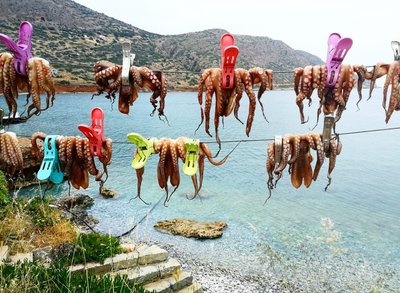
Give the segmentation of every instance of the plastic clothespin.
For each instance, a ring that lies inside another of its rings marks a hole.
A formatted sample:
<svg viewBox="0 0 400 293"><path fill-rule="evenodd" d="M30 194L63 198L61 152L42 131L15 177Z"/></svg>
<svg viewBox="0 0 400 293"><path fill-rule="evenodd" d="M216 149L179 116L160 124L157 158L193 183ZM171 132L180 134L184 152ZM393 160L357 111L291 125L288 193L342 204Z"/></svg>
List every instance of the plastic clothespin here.
<svg viewBox="0 0 400 293"><path fill-rule="evenodd" d="M329 143L331 138L334 121L335 119L333 114L327 114L329 115L325 115L324 121L324 125L322 137L322 140L324 147L325 154L328 158L330 150Z"/></svg>
<svg viewBox="0 0 400 293"><path fill-rule="evenodd" d="M33 27L27 20L21 23L19 30L19 37L17 43L12 39L8 36L4 34L0 34L0 39L6 46L13 55L14 68L18 74L25 76L27 75L26 70L26 64L29 59L32 58L32 53L31 49L32 45L32 37Z"/></svg>
<svg viewBox="0 0 400 293"><path fill-rule="evenodd" d="M41 181L50 179L53 183L58 184L62 182L64 177L61 169L58 155L58 151L56 147L56 140L59 135L47 135L44 142L44 157L39 170L37 174L37 178Z"/></svg>
<svg viewBox="0 0 400 293"><path fill-rule="evenodd" d="M135 58L135 54L131 54L131 44L129 41L125 41L121 43L123 55L122 70L122 85L124 86L128 86L130 85L129 80L129 72L130 68L132 65Z"/></svg>
<svg viewBox="0 0 400 293"><path fill-rule="evenodd" d="M234 39L233 35L229 34L225 34L221 37L220 44L221 48L222 66L221 65L222 71L222 87L225 89L231 89L234 87L235 75L235 66L238 54L239 54L239 50L237 46L234 46Z"/></svg>
<svg viewBox="0 0 400 293"><path fill-rule="evenodd" d="M392 41L391 44L394 54L394 60L396 61L400 61L400 42L396 41Z"/></svg>
<svg viewBox="0 0 400 293"><path fill-rule="evenodd" d="M334 87L337 81L339 75L340 67L347 53L351 47L353 42L351 38L341 38L340 34L336 33L332 33L328 39L328 49L326 63L327 70L327 74L326 87Z"/></svg>
<svg viewBox="0 0 400 293"><path fill-rule="evenodd" d="M137 133L128 133L127 136L128 140L135 144L137 146L138 150L138 151L135 157L132 162L131 166L135 169L139 169L143 168L146 164L148 160L151 155L156 153L154 149L154 142L155 138L146 139L141 135Z"/></svg>
<svg viewBox="0 0 400 293"><path fill-rule="evenodd" d="M91 113L92 125L88 126L83 124L78 125L78 129L87 137L89 141L90 151L92 156L96 156L102 158L103 156L101 152L102 145L105 141L104 130L104 113L101 108L95 107L97 108L92 109Z"/></svg>
<svg viewBox="0 0 400 293"><path fill-rule="evenodd" d="M0 134L3 134L5 132L3 124L4 111L1 107L0 110Z"/></svg>
<svg viewBox="0 0 400 293"><path fill-rule="evenodd" d="M275 167L276 169L279 165L281 160L283 148L283 140L282 136L278 135L274 137L275 151L275 159L274 157L275 163Z"/></svg>
<svg viewBox="0 0 400 293"><path fill-rule="evenodd" d="M186 150L186 156L183 168L184 173L188 176L193 176L196 174L198 167L199 144L201 142L198 140L191 140L189 141L184 143Z"/></svg>

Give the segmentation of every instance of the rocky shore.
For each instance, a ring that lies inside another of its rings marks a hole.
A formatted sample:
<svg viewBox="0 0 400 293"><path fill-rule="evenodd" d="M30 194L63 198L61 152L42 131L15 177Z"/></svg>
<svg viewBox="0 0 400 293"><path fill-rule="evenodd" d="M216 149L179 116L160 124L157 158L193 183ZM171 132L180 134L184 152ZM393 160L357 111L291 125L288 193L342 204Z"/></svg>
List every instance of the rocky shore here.
<svg viewBox="0 0 400 293"><path fill-rule="evenodd" d="M171 257L178 259L182 265L183 269L192 272L195 281L200 284L205 292L220 293L224 292L235 293L262 293L293 292L293 289L287 288L286 284L282 284L273 274L245 275L238 270L224 267L204 262L200 259L196 259L188 252L181 251L180 249L170 244L153 242L157 245L168 251Z"/></svg>

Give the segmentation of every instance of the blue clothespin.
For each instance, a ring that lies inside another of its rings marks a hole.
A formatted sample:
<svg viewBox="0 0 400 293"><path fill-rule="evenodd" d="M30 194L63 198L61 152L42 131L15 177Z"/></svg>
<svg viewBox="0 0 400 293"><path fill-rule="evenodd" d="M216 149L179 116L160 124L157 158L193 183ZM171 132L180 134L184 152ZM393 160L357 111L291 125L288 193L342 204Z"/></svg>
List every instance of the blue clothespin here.
<svg viewBox="0 0 400 293"><path fill-rule="evenodd" d="M56 140L59 135L47 135L44 142L44 157L38 173L37 174L37 178L42 181L50 179L53 183L58 184L62 182L64 177L61 169L58 155L58 151L56 147Z"/></svg>

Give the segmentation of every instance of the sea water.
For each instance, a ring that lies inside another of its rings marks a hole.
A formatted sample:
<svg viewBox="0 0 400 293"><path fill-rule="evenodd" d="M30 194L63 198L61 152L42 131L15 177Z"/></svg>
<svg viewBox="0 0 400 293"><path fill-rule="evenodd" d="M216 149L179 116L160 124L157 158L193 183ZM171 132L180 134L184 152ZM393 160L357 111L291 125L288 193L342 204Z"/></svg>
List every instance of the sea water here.
<svg viewBox="0 0 400 293"><path fill-rule="evenodd" d="M208 142L214 154L218 148L211 137L205 135L204 124L194 133L200 121L200 110L195 92L179 93L171 92L167 94L165 112L170 124L149 115L152 109L149 102L150 94L142 92L127 116L119 112L117 102L113 106L104 96L91 99L91 94L58 94L53 107L24 123L10 126L8 130L16 132L20 136L29 136L36 131L61 135L81 135L77 128L78 124L90 124L90 110L99 106L105 111L105 135L113 139L113 154L106 187L118 192L115 199L105 199L98 194L98 184L92 180L87 190L71 191L72 194L84 192L96 200L89 212L100 221L97 230L118 235L128 230L149 214L131 235L139 241L148 240L171 244L201 260L229 268L236 268L248 275L271 271L285 282L299 283L308 290L346 291L351 290L361 291L375 289L400 290L400 187L400 130L343 135L339 137L344 147L332 175L332 183L326 192L328 160L323 166L318 179L309 187L293 188L286 170L269 200L263 205L268 195L266 165L266 141L242 142L232 154L224 165L216 167L206 162L203 186L199 199L188 200L194 193L191 179L183 174L181 164L181 184L170 200L168 207L163 206L163 200L149 213L150 209L166 195L157 184L157 170L158 156L152 156L146 166L141 191L143 199L153 204L148 206L135 197L137 188L136 172L130 166L135 146L127 141L126 133L137 132L146 137L192 137ZM277 135L308 133L316 123L316 112L319 102L314 93L312 107L305 106L305 115L310 118L308 123L301 125L293 91L278 91L264 93L262 100L269 123L264 120L258 103L252 130L248 139L245 134L245 127L233 117L226 118L220 126L220 140L270 139ZM368 93L364 90L359 112L355 106L358 96L353 90L346 110L336 128L338 133L400 126L400 112L395 112L387 125L384 121L386 115L381 105L382 89L376 89L371 99L366 101ZM221 238L209 241L201 241L163 234L152 227L158 221L177 217L205 221L225 221L228 225ZM68 186L65 182L50 192L57 196L68 196ZM247 120L248 102L243 96L239 115L242 121ZM236 145L228 142L222 144L221 159ZM322 116L314 131L322 132L323 122ZM211 117L211 133L214 133L213 112ZM19 110L23 109L23 101L19 101ZM5 107L4 99L0 99L0 106Z"/></svg>

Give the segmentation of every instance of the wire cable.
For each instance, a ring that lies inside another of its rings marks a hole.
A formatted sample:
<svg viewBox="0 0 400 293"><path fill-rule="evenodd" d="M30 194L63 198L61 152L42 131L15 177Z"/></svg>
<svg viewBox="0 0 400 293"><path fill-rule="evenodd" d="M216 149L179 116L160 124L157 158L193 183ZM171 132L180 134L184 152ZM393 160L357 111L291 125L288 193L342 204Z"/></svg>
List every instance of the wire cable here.
<svg viewBox="0 0 400 293"><path fill-rule="evenodd" d="M384 128L372 129L360 130L345 132L338 133L336 134L340 136L347 135L359 134L370 133L387 131L400 130L400 127L392 127L390 128ZM272 141L275 139L273 138L257 138L255 139L249 139L227 140L221 140L221 143L239 143L258 142L263 142ZM128 141L114 141L111 143L116 144L122 144L131 145L134 144ZM210 140L206 140L208 139L202 140L200 137L199 139L201 142L210 144L217 143L216 141ZM20 135L17 137L26 138L31 138L31 136L24 135Z"/></svg>

